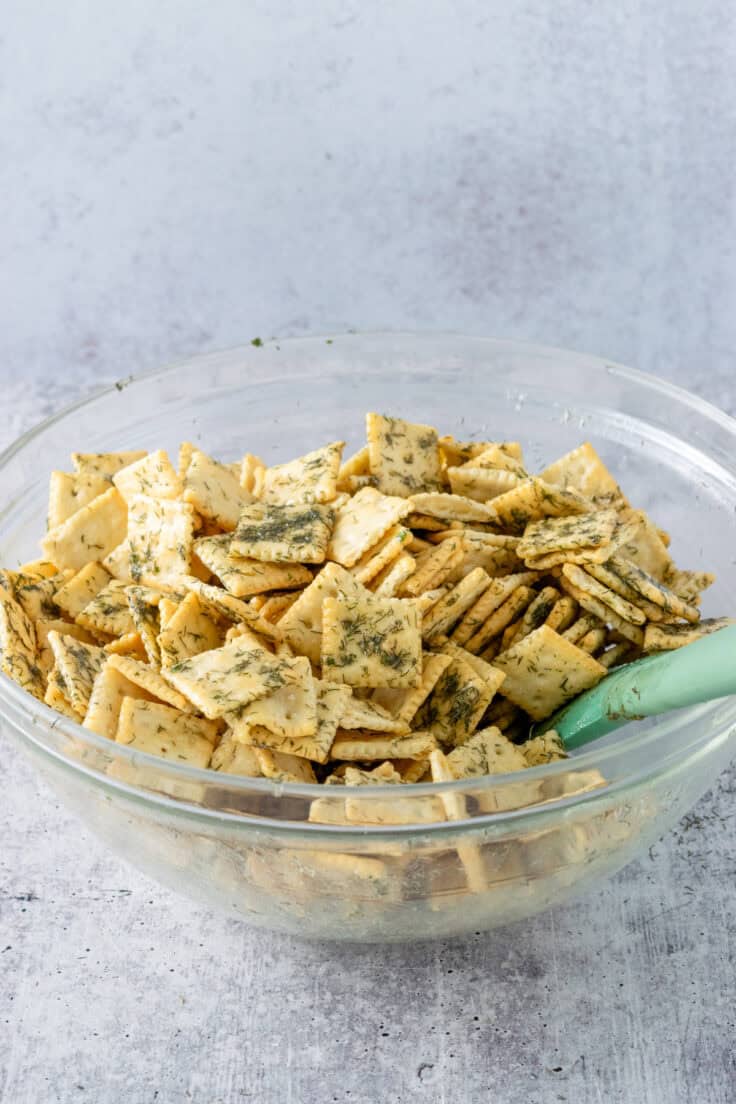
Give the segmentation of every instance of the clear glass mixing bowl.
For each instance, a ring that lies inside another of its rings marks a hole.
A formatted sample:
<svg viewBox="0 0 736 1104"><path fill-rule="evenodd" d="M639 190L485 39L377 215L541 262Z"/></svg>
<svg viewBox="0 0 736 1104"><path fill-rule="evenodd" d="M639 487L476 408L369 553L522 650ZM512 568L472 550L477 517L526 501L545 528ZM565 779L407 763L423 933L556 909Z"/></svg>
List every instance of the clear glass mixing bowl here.
<svg viewBox="0 0 736 1104"><path fill-rule="evenodd" d="M372 824L378 804L397 795L395 786L360 790L365 824L347 826L307 821L314 787L238 777L176 765L100 738L48 709L0 675L0 718L52 787L115 852L173 889L257 925L312 938L382 941L438 937L492 928L561 902L642 852L690 807L723 768L734 750L736 700L727 699L623 729L562 763L500 777L402 789L406 824ZM732 613L736 524L736 422L696 397L664 382L591 356L501 341L446 335L376 334L272 342L197 358L118 385L65 411L23 437L0 458L3 511L0 517L0 563L10 566L36 556L36 540L44 528L49 470L67 467L72 449L175 448L185 438L228 460L249 450L272 462L288 459L341 435L356 448L364 435L364 411L376 409L435 425L460 438L519 438L531 463L541 466L589 437L615 471L630 498L672 533L677 564L716 570L719 582L707 593L706 613ZM327 804L344 800L343 788L322 788L318 794ZM585 790L592 769L601 772L607 785Z"/></svg>

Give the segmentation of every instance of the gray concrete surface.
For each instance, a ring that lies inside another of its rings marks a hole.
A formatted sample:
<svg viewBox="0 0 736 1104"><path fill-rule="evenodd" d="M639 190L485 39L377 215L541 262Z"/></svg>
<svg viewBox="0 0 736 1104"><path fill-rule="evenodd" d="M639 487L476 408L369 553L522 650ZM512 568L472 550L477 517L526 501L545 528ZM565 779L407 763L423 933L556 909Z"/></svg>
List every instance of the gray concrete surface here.
<svg viewBox="0 0 736 1104"><path fill-rule="evenodd" d="M264 335L381 327L465 329L583 348L669 376L736 413L735 10L723 0L619 3L408 0L403 5L327 0L316 8L287 1L130 3L113 7L8 0L0 26L0 358L2 442L95 384L182 355ZM414 948L324 947L258 934L181 901L116 861L65 813L0 737L0 1101L4 1104L178 1104L189 1100L211 1104L486 1104L732 1104L736 1100L734 924L736 897L734 769L646 857L576 904L492 935Z"/></svg>

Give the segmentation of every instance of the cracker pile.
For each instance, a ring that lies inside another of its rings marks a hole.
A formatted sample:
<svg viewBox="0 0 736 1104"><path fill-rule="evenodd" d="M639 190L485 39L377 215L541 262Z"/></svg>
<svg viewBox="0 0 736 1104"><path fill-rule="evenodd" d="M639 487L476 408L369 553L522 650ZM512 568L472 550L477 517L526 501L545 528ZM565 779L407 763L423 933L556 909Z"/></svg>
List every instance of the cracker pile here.
<svg viewBox="0 0 736 1104"><path fill-rule="evenodd" d="M349 786L472 777L515 770L565 756L554 732L528 741L529 727L604 677L611 667L653 650L679 647L726 622L701 620L697 603L713 575L676 569L668 551L669 537L628 501L590 443L583 444L536 475L529 474L518 442L460 442L427 426L369 413L366 446L343 463L340 440L271 468L249 453L238 463L223 463L185 442L175 468L166 452L74 453L72 472L52 472L43 559L0 573L1 669L38 699L104 737L165 758L233 774Z"/></svg>

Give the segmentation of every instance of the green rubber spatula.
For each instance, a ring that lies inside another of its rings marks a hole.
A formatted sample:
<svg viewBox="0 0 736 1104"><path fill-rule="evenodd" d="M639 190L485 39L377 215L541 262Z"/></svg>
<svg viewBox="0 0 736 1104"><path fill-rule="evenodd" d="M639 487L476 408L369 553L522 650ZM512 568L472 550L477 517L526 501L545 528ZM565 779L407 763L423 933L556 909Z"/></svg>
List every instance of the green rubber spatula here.
<svg viewBox="0 0 736 1104"><path fill-rule="evenodd" d="M585 692L542 725L534 726L536 732L554 729L558 732L566 749L573 750L632 721L661 714L669 711L736 694L736 623L702 638L677 650L655 654L615 669L595 687Z"/></svg>

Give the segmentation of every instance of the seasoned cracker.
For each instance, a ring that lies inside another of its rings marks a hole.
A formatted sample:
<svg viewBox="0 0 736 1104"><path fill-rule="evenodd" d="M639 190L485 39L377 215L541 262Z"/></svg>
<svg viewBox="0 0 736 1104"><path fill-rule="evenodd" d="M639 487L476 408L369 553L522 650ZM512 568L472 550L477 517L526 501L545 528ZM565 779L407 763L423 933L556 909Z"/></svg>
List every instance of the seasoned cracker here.
<svg viewBox="0 0 736 1104"><path fill-rule="evenodd" d="M113 486L103 494L98 496L67 519L60 525L48 532L41 542L43 554L61 568L72 568L77 571L90 561L100 561L126 537L128 517L125 501Z"/></svg>
<svg viewBox="0 0 736 1104"><path fill-rule="evenodd" d="M568 756L559 734L552 729L546 732L526 741L519 749L523 754L527 766L532 767L568 758Z"/></svg>
<svg viewBox="0 0 736 1104"><path fill-rule="evenodd" d="M165 499L174 499L181 496L183 489L183 482L163 449L158 449L124 468L112 477L112 481L126 501L141 495Z"/></svg>
<svg viewBox="0 0 736 1104"><path fill-rule="evenodd" d="M80 641L69 635L49 631L48 642L52 649L57 667L63 683L66 695L73 708L83 716L86 712L95 678L109 657L101 648Z"/></svg>
<svg viewBox="0 0 736 1104"><path fill-rule="evenodd" d="M605 628L593 628L581 638L576 644L577 647L591 655L593 655L603 647L607 638L607 633Z"/></svg>
<svg viewBox="0 0 736 1104"><path fill-rule="evenodd" d="M634 644L640 647L643 642L643 633L641 628L623 618L592 594L582 590L574 584L565 576L561 576L560 581L565 590L574 598L583 609L592 614L602 622L610 625L619 633Z"/></svg>
<svg viewBox="0 0 736 1104"><path fill-rule="evenodd" d="M57 675L56 668L50 675L43 699L44 703L58 712L77 723L81 723L83 719L83 715L74 709L66 696L61 683L54 680L54 675Z"/></svg>
<svg viewBox="0 0 736 1104"><path fill-rule="evenodd" d="M444 522L451 521L480 523L493 521L495 516L490 508L481 503L457 494L435 493L416 493L409 499L412 510Z"/></svg>
<svg viewBox="0 0 736 1104"><path fill-rule="evenodd" d="M344 710L351 696L350 688L314 678L314 685L317 697L317 723L316 732L312 735L293 739L287 738L274 738L271 733L266 738L264 729L238 733L238 739L254 746L266 746L318 762L326 764Z"/></svg>
<svg viewBox="0 0 736 1104"><path fill-rule="evenodd" d="M494 612L465 644L466 649L473 654L477 655L483 651L489 643L509 625L524 613L536 596L534 591L526 585L520 585L513 592Z"/></svg>
<svg viewBox="0 0 736 1104"><path fill-rule="evenodd" d="M550 465L541 474L541 478L547 482L564 489L572 489L591 499L625 503L626 501L620 488L594 448L589 442L585 442Z"/></svg>
<svg viewBox="0 0 736 1104"><path fill-rule="evenodd" d="M488 467L463 466L448 468L447 473L452 493L478 502L485 503L500 495L505 494L519 484L522 477L508 470L498 470Z"/></svg>
<svg viewBox="0 0 736 1104"><path fill-rule="evenodd" d="M95 644L95 638L85 630L74 624L70 624L61 619L41 619L34 622L34 626L37 649L37 663L44 675L48 675L49 671L53 668L55 661L52 648L48 642L48 634L52 631L71 636L86 643Z"/></svg>
<svg viewBox="0 0 736 1104"><path fill-rule="evenodd" d="M34 626L22 608L7 591L0 588L0 670L24 689L40 700L44 700L44 677L40 666Z"/></svg>
<svg viewBox="0 0 736 1104"><path fill-rule="evenodd" d="M651 521L644 511L629 510L622 515L625 521L626 537L625 541L620 541L616 551L618 555L634 563L645 572L658 580L663 580L675 567L665 544L662 540L658 529Z"/></svg>
<svg viewBox="0 0 736 1104"><path fill-rule="evenodd" d="M260 648L255 648L247 639L240 637L216 649L203 652L165 670L166 679L207 717L213 719L231 714L239 715L250 702L274 692L288 683L289 675L299 661L271 655Z"/></svg>
<svg viewBox="0 0 736 1104"><path fill-rule="evenodd" d="M371 700L362 700L352 695L347 702L340 723L341 729L348 730L359 729L378 733L403 735L411 731L408 723L391 715L388 710Z"/></svg>
<svg viewBox="0 0 736 1104"><path fill-rule="evenodd" d="M111 654L127 656L146 662L148 658L142 639L139 632L135 631L127 634L106 644L104 647L105 654Z"/></svg>
<svg viewBox="0 0 736 1104"><path fill-rule="evenodd" d="M684 601L667 585L645 571L635 563L616 554L611 560L609 566L629 587L648 601L664 610L672 618L680 618L692 622L698 622L700 615L698 609Z"/></svg>
<svg viewBox="0 0 736 1104"><path fill-rule="evenodd" d="M383 495L372 487L364 487L336 511L333 529L326 556L346 567L352 567L394 527L408 514L411 507L408 500L399 497Z"/></svg>
<svg viewBox="0 0 736 1104"><path fill-rule="evenodd" d="M217 461L197 448L192 448L188 465L184 473L184 486L183 497L202 517L215 522L223 529L231 531L236 527L241 512L252 500L252 495L241 486L239 475L228 466Z"/></svg>
<svg viewBox="0 0 736 1104"><path fill-rule="evenodd" d="M272 751L268 749L257 748L255 753L263 776L279 782L313 783L317 781L314 772L309 762L305 759L288 753Z"/></svg>
<svg viewBox="0 0 736 1104"><path fill-rule="evenodd" d="M109 573L100 563L93 561L83 567L57 589L54 594L54 600L56 605L71 618L75 618L109 582L111 577Z"/></svg>
<svg viewBox="0 0 736 1104"><path fill-rule="evenodd" d="M153 666L161 667L161 656L158 636L161 630L159 614L159 607L161 600L161 593L144 586L126 586L126 598L135 630L140 634L148 660Z"/></svg>
<svg viewBox="0 0 736 1104"><path fill-rule="evenodd" d="M528 525L545 517L563 517L588 513L591 509L591 502L575 492L561 490L538 478L530 478L519 483L509 491L493 499L489 510L497 524L514 533L523 533Z"/></svg>
<svg viewBox="0 0 736 1104"><path fill-rule="evenodd" d="M538 578L534 572L521 572L491 580L478 599L467 611L452 634L452 640L458 644L465 644L488 619L520 586L533 583Z"/></svg>
<svg viewBox="0 0 736 1104"><path fill-rule="evenodd" d="M263 487L266 465L260 458L247 452L242 459L240 470L240 482L241 488L254 498L258 498Z"/></svg>
<svg viewBox="0 0 736 1104"><path fill-rule="evenodd" d="M703 637L735 623L734 619L725 617L700 620L699 624L679 623L672 624L658 623L651 623L647 625L644 635L643 648L645 652L665 651L675 649L691 643Z"/></svg>
<svg viewBox="0 0 736 1104"><path fill-rule="evenodd" d="M403 592L408 597L416 597L423 592L440 585L463 560L466 552L466 546L462 532L454 532L452 538L430 546L428 550L420 553L415 559L415 570L404 585Z"/></svg>
<svg viewBox="0 0 736 1104"><path fill-rule="evenodd" d="M403 552L389 564L368 584L369 589L379 597L394 597L403 590L403 586L413 574L416 568L416 560L407 552Z"/></svg>
<svg viewBox="0 0 736 1104"><path fill-rule="evenodd" d="M231 730L226 730L212 754L210 768L219 772L249 777L262 777L260 765L254 748L242 744L234 740Z"/></svg>
<svg viewBox="0 0 736 1104"><path fill-rule="evenodd" d="M328 506L315 504L295 505L266 505L258 501L243 509L230 547L230 555L270 562L323 563L328 544L336 513Z"/></svg>
<svg viewBox="0 0 736 1104"><path fill-rule="evenodd" d="M539 591L534 599L527 608L517 625L515 632L512 638L511 643L521 639L542 624L549 624L549 618L560 597L559 591L555 587L547 586Z"/></svg>
<svg viewBox="0 0 736 1104"><path fill-rule="evenodd" d="M264 473L259 499L269 505L301 506L305 504L327 504L337 496L337 482L344 442L336 441L285 464L269 467Z"/></svg>
<svg viewBox="0 0 736 1104"><path fill-rule="evenodd" d="M503 654L496 657L495 665L507 675L501 687L501 694L522 708L535 720L542 720L579 693L597 684L606 673L606 669L574 645L546 626L541 626Z"/></svg>
<svg viewBox="0 0 736 1104"><path fill-rule="evenodd" d="M578 614L578 606L574 599L567 595L562 595L555 603L545 622L550 628L562 634L573 624Z"/></svg>
<svg viewBox="0 0 736 1104"><path fill-rule="evenodd" d="M709 572L680 570L672 568L663 581L683 600L695 606L699 605L701 593L712 585L716 581L716 576ZM29 571L28 566L22 570Z"/></svg>
<svg viewBox="0 0 736 1104"><path fill-rule="evenodd" d="M194 517L192 507L183 502L151 498L147 496L133 496L128 503L128 522L127 539L129 571L133 582L155 586L178 581L181 576L190 574Z"/></svg>
<svg viewBox="0 0 736 1104"><path fill-rule="evenodd" d="M527 763L524 755L496 726L477 731L464 745L457 747L447 754L447 762L455 779L469 778L516 771L526 768Z"/></svg>
<svg viewBox="0 0 736 1104"><path fill-rule="evenodd" d="M158 635L158 642L162 668L167 669L205 651L217 648L223 643L223 635L220 621L196 593L191 592L176 608Z"/></svg>
<svg viewBox="0 0 736 1104"><path fill-rule="evenodd" d="M369 687L410 688L421 683L422 653L419 611L413 601L391 598L380 598L368 592L360 593L340 591L338 596L324 598L322 609L322 639L321 660L324 673L334 682Z"/></svg>
<svg viewBox="0 0 736 1104"><path fill-rule="evenodd" d="M525 560L560 552L598 549L610 545L614 533L618 523L618 515L614 509L606 509L593 513L568 517L548 518L531 523L526 527L523 537L516 550L518 556Z"/></svg>
<svg viewBox="0 0 736 1104"><path fill-rule="evenodd" d="M195 553L230 593L237 597L245 597L273 590L284 590L306 586L312 581L312 573L302 563L274 563L231 555L229 550L232 538L227 534L196 539L194 543Z"/></svg>
<svg viewBox="0 0 736 1104"><path fill-rule="evenodd" d="M331 760L354 761L371 761L401 758L420 758L428 755L437 745L433 735L426 732L415 732L407 735L393 736L383 736L372 733L344 733L338 729L330 754Z"/></svg>
<svg viewBox="0 0 736 1104"><path fill-rule="evenodd" d="M60 525L80 509L109 489L109 480L103 476L90 473L52 471L49 486L49 500L47 516L47 528L52 529Z"/></svg>
<svg viewBox="0 0 736 1104"><path fill-rule="evenodd" d="M639 608L605 585L576 565L567 564L562 567L562 575L580 589L594 596L616 613L620 617L633 624L643 625L647 620L646 616Z"/></svg>
<svg viewBox="0 0 736 1104"><path fill-rule="evenodd" d="M422 618L422 635L428 640L445 633L473 606L493 582L482 568L475 568L437 602Z"/></svg>
<svg viewBox="0 0 736 1104"><path fill-rule="evenodd" d="M145 690L159 701L166 703L183 712L192 712L191 705L187 697L180 693L170 685L168 680L148 664L128 655L110 654L107 659L108 664L136 685Z"/></svg>
<svg viewBox="0 0 736 1104"><path fill-rule="evenodd" d="M75 619L78 625L93 632L101 633L116 637L135 631L137 627L134 622L129 608L125 584L117 580L110 580L97 594L77 615Z"/></svg>
<svg viewBox="0 0 736 1104"><path fill-rule="evenodd" d="M371 701L389 712L396 721L410 724L420 707L428 698L442 674L450 664L451 660L450 656L428 653L424 653L423 658L421 682L418 686L408 689L400 689L380 688L373 691Z"/></svg>
<svg viewBox="0 0 736 1104"><path fill-rule="evenodd" d="M153 701L152 696L144 689L132 682L107 662L103 666L94 679L85 716L82 722L83 727L115 741L123 699L127 698Z"/></svg>
<svg viewBox="0 0 736 1104"><path fill-rule="evenodd" d="M465 743L475 730L495 694L504 681L504 673L495 669L491 678L481 677L467 661L455 657L439 679L425 709L426 723L429 731L443 747L454 747Z"/></svg>
<svg viewBox="0 0 736 1104"><path fill-rule="evenodd" d="M370 469L369 450L367 445L361 448L355 453L342 463L338 473L337 482L337 487L338 491L352 491L349 482L353 477L366 476L370 476Z"/></svg>
<svg viewBox="0 0 736 1104"><path fill-rule="evenodd" d="M278 738L297 740L303 737L315 737L317 730L317 695L309 660L305 657L297 657L280 670L284 683L277 690L251 702L226 719L230 725L236 740L241 732L254 727L265 728Z"/></svg>
<svg viewBox="0 0 736 1104"><path fill-rule="evenodd" d="M115 474L124 468L146 456L146 450L130 450L126 451L99 453L88 453L72 452L71 457L74 468L77 472L103 476L110 482Z"/></svg>
<svg viewBox="0 0 736 1104"><path fill-rule="evenodd" d="M0 570L0 587L8 593L21 607L30 620L34 622L42 618L48 619L58 617L60 612L55 599L55 593L58 585L55 579L16 571Z"/></svg>
<svg viewBox="0 0 736 1104"><path fill-rule="evenodd" d="M385 494L404 497L419 492L436 490L442 483L440 457L437 432L433 427L369 412L366 416L366 429L368 442L370 473L376 478L378 489Z"/></svg>
<svg viewBox="0 0 736 1104"><path fill-rule="evenodd" d="M258 612L241 599L236 598L221 588L204 583L200 580L193 577L184 577L181 581L187 591L194 592L199 596L204 604L220 616L232 622L246 622L251 629L271 639L279 639L281 634L279 628L260 616Z"/></svg>
<svg viewBox="0 0 736 1104"><path fill-rule="evenodd" d="M281 634L297 653L305 655L317 666L321 660L322 632L322 605L325 598L334 597L341 591L347 595L359 596L365 589L358 584L350 573L336 563L328 563L315 577L311 584L300 594L297 600L280 619L278 625Z"/></svg>
<svg viewBox="0 0 736 1104"><path fill-rule="evenodd" d="M396 525L391 528L377 543L374 547L370 548L350 570L352 575L363 585L367 585L399 556L408 547L412 536L410 530L401 525Z"/></svg>
<svg viewBox="0 0 736 1104"><path fill-rule="evenodd" d="M590 563L585 565L585 571L605 587L606 587L637 607L650 620L660 621L668 619L665 610L661 607L649 601L640 594L613 570L610 562L605 564L596 564Z"/></svg>
<svg viewBox="0 0 736 1104"><path fill-rule="evenodd" d="M126 697L121 706L116 740L139 751L202 768L209 766L217 733L217 726L208 721L159 703Z"/></svg>

